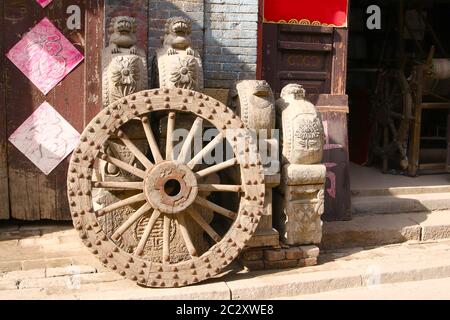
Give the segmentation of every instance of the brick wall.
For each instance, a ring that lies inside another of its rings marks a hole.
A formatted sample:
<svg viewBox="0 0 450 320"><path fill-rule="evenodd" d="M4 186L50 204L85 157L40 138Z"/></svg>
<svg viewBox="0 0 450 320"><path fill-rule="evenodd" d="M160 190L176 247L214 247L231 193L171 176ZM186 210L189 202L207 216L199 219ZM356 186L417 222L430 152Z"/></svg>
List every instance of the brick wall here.
<svg viewBox="0 0 450 320"><path fill-rule="evenodd" d="M189 17L193 22L193 36L194 48L200 51L204 60L205 86L213 88L231 88L237 80L254 79L256 75L258 10L258 0L149 0L149 55L153 54L155 50L161 46L161 39L163 35L165 20L170 17L180 15Z"/></svg>
<svg viewBox="0 0 450 320"><path fill-rule="evenodd" d="M205 38L204 52L205 74L205 87L223 87L227 88L232 87L237 80L254 79L256 72L257 46L258 8L258 0L205 0Z"/></svg>

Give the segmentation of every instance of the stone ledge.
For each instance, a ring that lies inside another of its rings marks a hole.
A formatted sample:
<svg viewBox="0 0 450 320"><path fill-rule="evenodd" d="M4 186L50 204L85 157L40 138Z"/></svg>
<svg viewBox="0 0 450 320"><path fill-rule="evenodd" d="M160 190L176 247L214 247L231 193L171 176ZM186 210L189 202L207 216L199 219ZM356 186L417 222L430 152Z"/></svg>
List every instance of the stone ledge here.
<svg viewBox="0 0 450 320"><path fill-rule="evenodd" d="M450 211L439 211L431 213L391 214L361 215L356 215L352 221L338 222L324 222L323 231L323 238L320 247L323 249L334 249L356 247L370 247L391 244L395 244L410 241L430 241L450 239Z"/></svg>
<svg viewBox="0 0 450 320"><path fill-rule="evenodd" d="M323 229L323 236L321 245L321 249L334 249L356 247L368 247L412 241L421 241L421 227L406 214L395 214L387 215L363 215L355 216L353 220L349 221L329 222L324 222Z"/></svg>

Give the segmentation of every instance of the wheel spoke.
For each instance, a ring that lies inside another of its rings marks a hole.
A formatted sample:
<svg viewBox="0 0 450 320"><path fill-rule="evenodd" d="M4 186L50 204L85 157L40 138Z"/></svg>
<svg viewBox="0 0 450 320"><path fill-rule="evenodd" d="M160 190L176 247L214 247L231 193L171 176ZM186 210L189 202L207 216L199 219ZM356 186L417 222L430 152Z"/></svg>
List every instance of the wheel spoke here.
<svg viewBox="0 0 450 320"><path fill-rule="evenodd" d="M196 173L196 175L198 178L202 178L212 174L226 169L230 167L234 166L238 163L236 158L234 158L229 160L200 171Z"/></svg>
<svg viewBox="0 0 450 320"><path fill-rule="evenodd" d="M233 192L237 193L242 192L242 186L238 185L231 185L211 184L201 184L199 185L198 186L198 190L201 192Z"/></svg>
<svg viewBox="0 0 450 320"><path fill-rule="evenodd" d="M204 219L200 214L191 208L187 210L189 214L196 223L199 224L202 229L217 243L221 241L222 239L215 231Z"/></svg>
<svg viewBox="0 0 450 320"><path fill-rule="evenodd" d="M194 169L196 165L200 163L205 156L209 153L218 145L222 142L223 138L223 134L221 133L217 136L200 151L187 165L190 169Z"/></svg>
<svg viewBox="0 0 450 320"><path fill-rule="evenodd" d="M151 204L146 203L141 207L124 223L116 230L112 236L112 239L117 240L122 236L124 232L128 230L135 222L145 214L153 208L149 205Z"/></svg>
<svg viewBox="0 0 450 320"><path fill-rule="evenodd" d="M212 202L201 197L197 197L195 201L197 204L205 208L209 209L230 219L234 220L237 218L237 214Z"/></svg>
<svg viewBox="0 0 450 320"><path fill-rule="evenodd" d="M143 235L140 240L136 250L135 253L136 256L141 255L143 252L147 243L151 233L156 223L156 222L161 215L161 211L155 210L152 214L152 215L144 231Z"/></svg>
<svg viewBox="0 0 450 320"><path fill-rule="evenodd" d="M176 115L174 112L170 112L168 118L167 132L166 143L166 160L173 160L173 135L175 128L175 121Z"/></svg>
<svg viewBox="0 0 450 320"><path fill-rule="evenodd" d="M193 124L193 125L187 137L186 138L179 155L177 161L184 164L189 160L188 157L190 156L195 135L201 129L203 125L203 119L199 118L197 118Z"/></svg>
<svg viewBox="0 0 450 320"><path fill-rule="evenodd" d="M98 216L102 216L108 213L126 206L129 205L144 201L146 200L144 193L140 193L140 194L133 196L110 205L102 209L98 210L97 215Z"/></svg>
<svg viewBox="0 0 450 320"><path fill-rule="evenodd" d="M111 182L92 182L93 187L96 188L110 189L119 190L143 190L143 183L141 182L120 182L115 181Z"/></svg>
<svg viewBox="0 0 450 320"><path fill-rule="evenodd" d="M150 121L148 117L143 117L142 120L143 127L149 144L153 157L156 163L160 163L160 162L164 161L153 133L150 126Z"/></svg>
<svg viewBox="0 0 450 320"><path fill-rule="evenodd" d="M163 232L163 263L170 263L170 228L171 220L168 215L164 215Z"/></svg>
<svg viewBox="0 0 450 320"><path fill-rule="evenodd" d="M99 155L101 159L109 163L114 165L123 170L140 178L144 179L145 177L145 171L141 170L118 159L108 155L100 153Z"/></svg>
<svg viewBox="0 0 450 320"><path fill-rule="evenodd" d="M123 131L119 131L118 133L118 137L133 154L144 166L147 170L153 167L153 163L150 162L150 161L139 149Z"/></svg>
<svg viewBox="0 0 450 320"><path fill-rule="evenodd" d="M197 252L189 235L187 228L185 216L184 214L181 214L177 216L177 222L181 233L189 253L192 258L197 257Z"/></svg>

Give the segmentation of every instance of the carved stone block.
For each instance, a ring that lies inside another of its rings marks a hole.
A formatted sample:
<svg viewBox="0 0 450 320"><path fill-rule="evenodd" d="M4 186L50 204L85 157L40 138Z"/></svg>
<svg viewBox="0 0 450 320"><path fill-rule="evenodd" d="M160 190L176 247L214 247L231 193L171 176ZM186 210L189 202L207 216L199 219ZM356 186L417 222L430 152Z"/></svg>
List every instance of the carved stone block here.
<svg viewBox="0 0 450 320"><path fill-rule="evenodd" d="M277 208L274 213L275 223L276 228L280 233L280 237L285 244L292 245L319 244L322 238L322 226L321 215L323 214L324 202L324 184L319 185L285 186L281 192L276 194L275 205Z"/></svg>

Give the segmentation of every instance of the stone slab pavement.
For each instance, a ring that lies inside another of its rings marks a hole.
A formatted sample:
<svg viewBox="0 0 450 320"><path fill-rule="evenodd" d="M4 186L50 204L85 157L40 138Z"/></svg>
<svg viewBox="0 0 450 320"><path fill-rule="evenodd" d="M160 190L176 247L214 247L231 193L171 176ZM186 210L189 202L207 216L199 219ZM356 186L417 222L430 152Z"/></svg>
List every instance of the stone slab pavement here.
<svg viewBox="0 0 450 320"><path fill-rule="evenodd" d="M446 278L444 279L430 280L389 284L360 288L346 289L310 295L305 295L294 297L288 297L292 300L450 300L450 278ZM280 298L280 300L284 300L284 298Z"/></svg>
<svg viewBox="0 0 450 320"><path fill-rule="evenodd" d="M223 277L195 286L176 289L154 289L142 288L103 267L80 242L76 233L70 225L39 225L37 226L0 226L0 299L126 299L141 300L150 299L225 300L286 298L311 295L345 289L371 287L375 285L382 285L416 281L450 278L450 241L441 241L421 243L415 242L372 248L355 248L325 252L319 257L319 266L280 271L276 270L250 273L236 265Z"/></svg>

